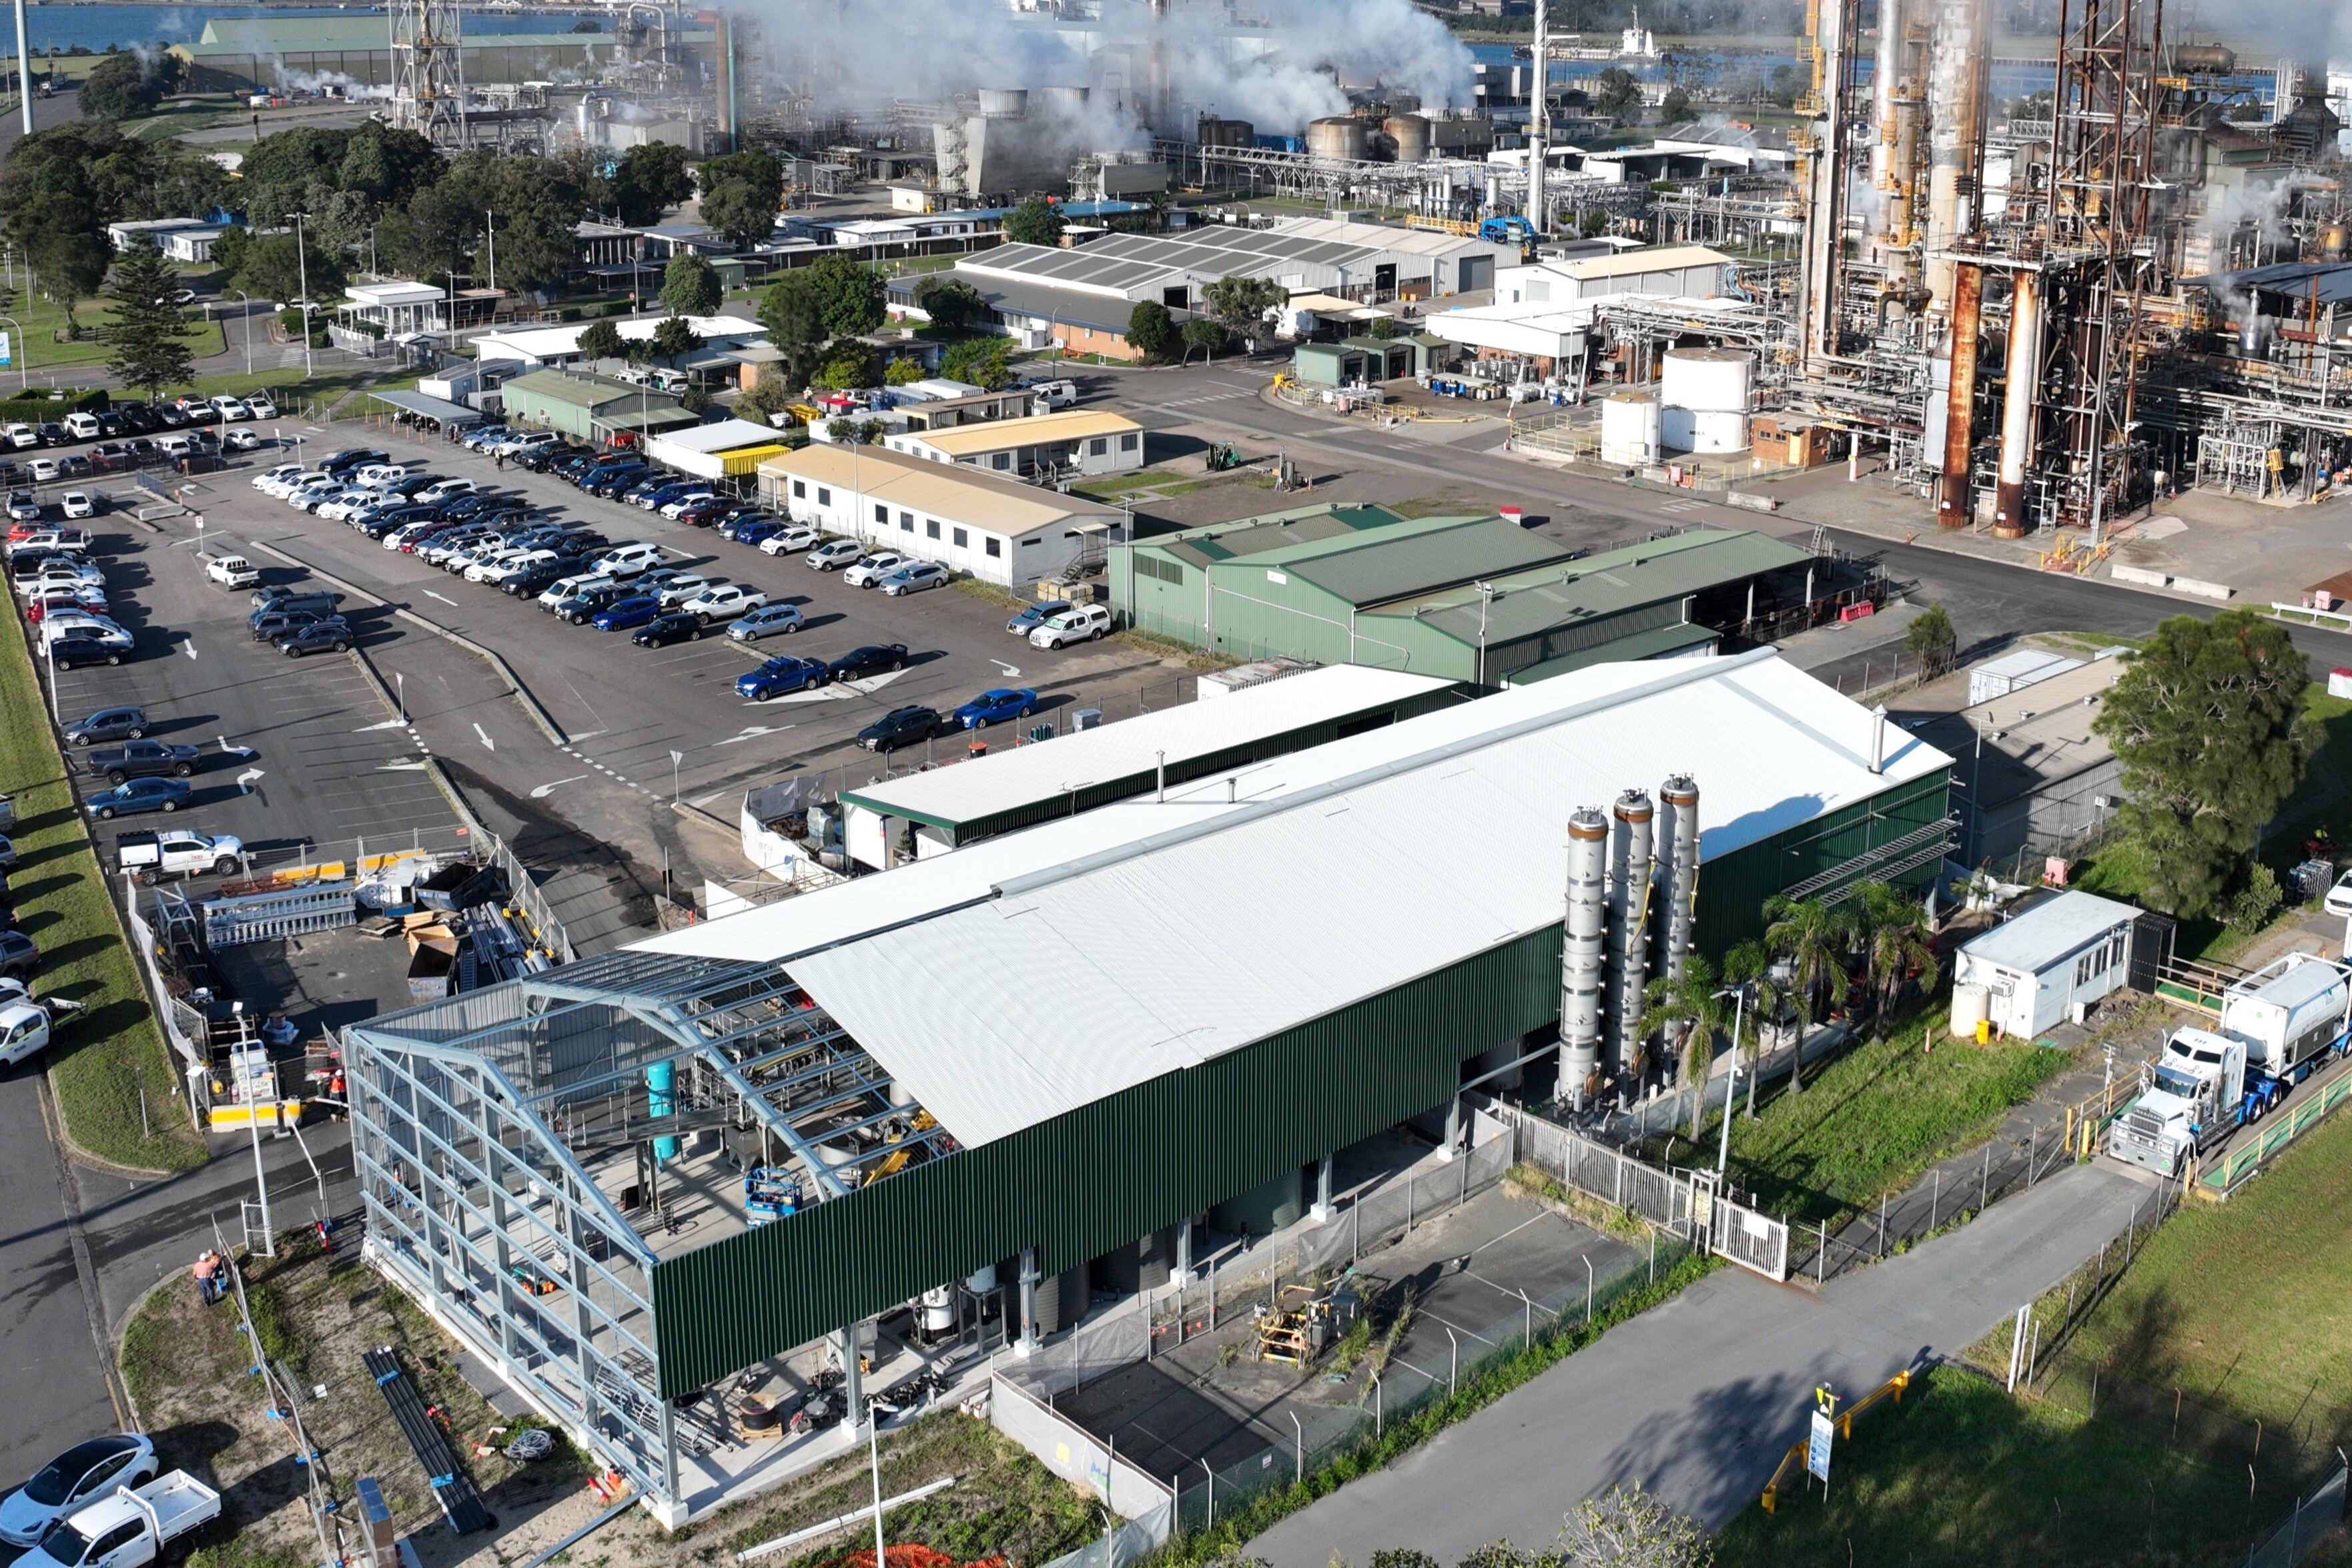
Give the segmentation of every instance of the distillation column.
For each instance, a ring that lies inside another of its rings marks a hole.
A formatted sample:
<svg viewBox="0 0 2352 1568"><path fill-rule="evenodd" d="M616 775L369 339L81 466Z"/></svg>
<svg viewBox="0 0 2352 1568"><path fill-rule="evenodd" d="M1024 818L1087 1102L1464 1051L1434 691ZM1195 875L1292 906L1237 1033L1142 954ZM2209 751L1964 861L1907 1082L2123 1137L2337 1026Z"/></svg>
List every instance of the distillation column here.
<svg viewBox="0 0 2352 1568"><path fill-rule="evenodd" d="M1599 1064L1607 902L1608 821L1598 808L1583 807L1570 817L1563 956L1559 1086L1560 1096L1580 1110L1585 1107Z"/></svg>
<svg viewBox="0 0 2352 1568"><path fill-rule="evenodd" d="M1837 355L1838 287L1844 244L1847 142L1844 89L1847 76L1848 22L1852 0L1815 0L1813 104L1819 117L1811 129L1811 144L1807 178L1808 214L1802 267L1801 359L1809 365Z"/></svg>
<svg viewBox="0 0 2352 1568"><path fill-rule="evenodd" d="M1934 300L1948 307L1957 288L1954 263L1937 255L1975 229L1982 133L1981 121L1989 57L1990 0L1937 0L1929 87L1932 161L1929 187L1926 279Z"/></svg>
<svg viewBox="0 0 2352 1568"><path fill-rule="evenodd" d="M1687 775L1676 774L1664 781L1659 792L1660 812L1656 834L1660 884L1665 908L1659 925L1654 973L1670 980L1680 980L1691 948L1697 885L1699 847L1698 788Z"/></svg>
<svg viewBox="0 0 2352 1568"><path fill-rule="evenodd" d="M1532 80L1528 158L1528 200L1526 215L1530 228L1538 233L1549 233L1545 182L1546 173L1549 96L1548 9L1546 0L1536 0L1531 59Z"/></svg>
<svg viewBox="0 0 2352 1568"><path fill-rule="evenodd" d="M1607 907L1611 956L1607 984L1609 1068L1617 1080L1621 1106L1627 1100L1639 1045L1639 1022L1644 1009L1643 994L1648 978L1647 918L1653 872L1654 804L1646 793L1629 789L1614 803L1610 847Z"/></svg>
<svg viewBox="0 0 2352 1568"><path fill-rule="evenodd" d="M1940 526L1958 530L1970 523L1969 471L1973 446L1971 426L1979 356L1983 267L1970 263L1955 267L1950 302L1951 321L1948 334L1949 384L1945 426L1945 445L1940 477L1937 521Z"/></svg>
<svg viewBox="0 0 2352 1568"><path fill-rule="evenodd" d="M2025 530L2024 480L2034 441L2036 404L2039 396L2042 328L2041 276L2021 269L2013 273L2013 289L1995 501L1994 533L2000 538L2019 538Z"/></svg>

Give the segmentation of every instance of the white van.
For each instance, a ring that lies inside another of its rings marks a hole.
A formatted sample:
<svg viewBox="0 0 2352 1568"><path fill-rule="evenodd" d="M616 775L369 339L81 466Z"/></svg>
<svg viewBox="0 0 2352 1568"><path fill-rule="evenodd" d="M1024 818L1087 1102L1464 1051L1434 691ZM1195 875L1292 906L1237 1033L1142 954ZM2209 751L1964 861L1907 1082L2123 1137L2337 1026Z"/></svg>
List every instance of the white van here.
<svg viewBox="0 0 2352 1568"><path fill-rule="evenodd" d="M67 432L77 440L97 439L103 431L97 415L88 412L76 412L66 416L62 423Z"/></svg>
<svg viewBox="0 0 2352 1568"><path fill-rule="evenodd" d="M569 576L560 580L539 595L536 602L544 610L551 611L567 600L583 592L616 585L616 580L600 574L590 573Z"/></svg>
<svg viewBox="0 0 2352 1568"><path fill-rule="evenodd" d="M176 458L186 455L193 450L193 444L189 435L183 433L168 433L156 437L156 448L164 455Z"/></svg>

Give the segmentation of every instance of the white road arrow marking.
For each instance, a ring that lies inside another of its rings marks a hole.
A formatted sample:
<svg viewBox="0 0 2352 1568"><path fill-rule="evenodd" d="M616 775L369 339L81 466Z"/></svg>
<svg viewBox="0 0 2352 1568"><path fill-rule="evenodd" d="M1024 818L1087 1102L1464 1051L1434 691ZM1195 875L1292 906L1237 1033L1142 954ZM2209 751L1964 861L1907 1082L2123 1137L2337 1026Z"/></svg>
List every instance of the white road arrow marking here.
<svg viewBox="0 0 2352 1568"><path fill-rule="evenodd" d="M249 793L253 784L266 776L265 771L257 769L248 769L237 775L236 782L243 791Z"/></svg>
<svg viewBox="0 0 2352 1568"><path fill-rule="evenodd" d="M852 690L860 693L869 694L896 680L907 672L903 669L886 671L871 677L843 682Z"/></svg>
<svg viewBox="0 0 2352 1568"><path fill-rule="evenodd" d="M352 732L363 733L406 728L407 721L398 718L394 718L377 723L363 727Z"/></svg>
<svg viewBox="0 0 2352 1568"><path fill-rule="evenodd" d="M380 765L376 771L425 771L428 764L422 760L389 762Z"/></svg>
<svg viewBox="0 0 2352 1568"><path fill-rule="evenodd" d="M192 660L198 657L196 647L192 640L184 645L184 651Z"/></svg>
<svg viewBox="0 0 2352 1568"><path fill-rule="evenodd" d="M794 725L788 724L775 727L762 726L750 726L737 735L713 743L721 746L739 742L754 738L790 730Z"/></svg>
<svg viewBox="0 0 2352 1568"><path fill-rule="evenodd" d="M495 742L487 733L479 723L476 722L473 726L476 730L478 735L486 748L495 751Z"/></svg>
<svg viewBox="0 0 2352 1568"><path fill-rule="evenodd" d="M457 602L431 590L425 590L426 596L456 607Z"/></svg>
<svg viewBox="0 0 2352 1568"><path fill-rule="evenodd" d="M241 745L233 745L226 740L225 736L216 737L223 754L248 760L257 754L256 749Z"/></svg>
<svg viewBox="0 0 2352 1568"><path fill-rule="evenodd" d="M769 700L782 703L809 703L849 700L856 693L845 684L829 686L783 694ZM747 702L745 707L764 706L757 703Z"/></svg>
<svg viewBox="0 0 2352 1568"><path fill-rule="evenodd" d="M1017 679L1022 674L1018 668L1009 664L991 658L990 662L996 665L1004 671L1008 679Z"/></svg>
<svg viewBox="0 0 2352 1568"><path fill-rule="evenodd" d="M572 777L559 780L536 787L530 792L531 798L542 799L562 784L581 781L591 775L575 775Z"/></svg>

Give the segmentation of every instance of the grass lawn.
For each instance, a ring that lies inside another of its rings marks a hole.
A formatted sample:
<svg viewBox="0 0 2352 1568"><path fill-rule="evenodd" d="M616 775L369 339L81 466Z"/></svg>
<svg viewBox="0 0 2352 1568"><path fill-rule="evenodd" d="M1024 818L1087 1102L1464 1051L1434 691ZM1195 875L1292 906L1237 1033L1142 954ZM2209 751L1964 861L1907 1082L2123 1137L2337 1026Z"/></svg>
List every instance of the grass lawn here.
<svg viewBox="0 0 2352 1568"><path fill-rule="evenodd" d="M1205 479L1168 472L1110 476L1075 482L1069 487L1071 491L1101 500L1115 501L1125 499L1148 500L1167 499L1202 488Z"/></svg>
<svg viewBox="0 0 2352 1568"><path fill-rule="evenodd" d="M1811 1222L1831 1221L1873 1207L1882 1194L1906 1189L1935 1163L1989 1136L2009 1109L2032 1098L2040 1085L2070 1064L2068 1054L2024 1043L1979 1047L1948 1039L1940 1008L1925 1019L1911 1019L1883 1043L1864 1040L1814 1073L1799 1095L1780 1089L1761 1104L1757 1120L1735 1119L1731 1140L1731 1164L1761 1207ZM1937 1030L1937 1049L1921 1052L1922 1029ZM1703 1128L1699 1142L1711 1155L1718 1132Z"/></svg>
<svg viewBox="0 0 2352 1568"><path fill-rule="evenodd" d="M108 356L108 344L92 335L72 342L56 342L55 334L67 324L64 309L21 288L4 309L22 329L16 346L19 363L0 373L0 391L13 372L37 378L43 371L102 363ZM199 358L222 352L225 343L222 323L190 317L188 342L192 355ZM76 318L84 329L101 328L112 321L111 306L101 300L84 300L77 308Z"/></svg>
<svg viewBox="0 0 2352 1568"><path fill-rule="evenodd" d="M23 929L43 950L36 990L81 1001L85 1009L66 1024L51 1054L51 1073L68 1133L79 1146L107 1160L145 1169L184 1170L203 1163L207 1151L188 1123L178 1075L163 1043L100 876L82 817L67 783L30 657L20 636L11 633L0 656L0 773L15 800L18 822L11 836L21 858L11 875ZM142 1134L140 1091L143 1085L152 1136Z"/></svg>

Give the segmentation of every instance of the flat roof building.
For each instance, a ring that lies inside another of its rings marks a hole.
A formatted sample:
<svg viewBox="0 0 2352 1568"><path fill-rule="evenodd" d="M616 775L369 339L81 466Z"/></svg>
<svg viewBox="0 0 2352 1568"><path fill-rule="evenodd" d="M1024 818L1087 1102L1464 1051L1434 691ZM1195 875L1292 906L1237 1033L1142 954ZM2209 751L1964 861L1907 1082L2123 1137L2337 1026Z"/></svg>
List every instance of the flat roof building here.
<svg viewBox="0 0 2352 1568"><path fill-rule="evenodd" d="M514 328L484 333L475 340L476 358L485 361L515 361L526 366L568 367L582 359L578 339L593 323L583 322L548 327ZM727 358L727 352L765 339L766 330L761 323L740 316L687 317L688 323L702 341L702 348L682 358L680 365L690 368L736 363ZM628 318L605 318L625 341L651 342L664 316L641 315Z"/></svg>
<svg viewBox="0 0 2352 1568"><path fill-rule="evenodd" d="M765 459L759 466L761 500L772 511L930 562L1008 587L1098 569L1111 542L1125 538L1127 514L1114 504L875 447L816 444Z"/></svg>
<svg viewBox="0 0 2352 1568"><path fill-rule="evenodd" d="M1261 682L1212 701L1197 700L1091 729L843 792L845 845L852 858L877 868L947 853L1013 830L1067 816L1160 787L1180 787L1192 780L1381 727L1464 698L1457 684L1435 678L1351 666L1331 666Z"/></svg>
<svg viewBox="0 0 2352 1568"><path fill-rule="evenodd" d="M647 459L684 473L710 480L756 476L760 463L789 449L775 428L743 419L728 419L647 437L643 448Z"/></svg>
<svg viewBox="0 0 2352 1568"><path fill-rule="evenodd" d="M1615 254L1561 259L1547 258L1526 266L1500 268L1495 279L1496 305L1568 305L1606 294L1708 298L1725 293L1732 264L1731 258L1701 245L1631 249Z"/></svg>
<svg viewBox="0 0 2352 1568"><path fill-rule="evenodd" d="M1049 1329L1042 1281L1169 1243L1182 1257L1202 1212L1229 1202L1295 1203L1305 1168L1402 1120L1454 1104L1481 1059L1535 1058L1559 1019L1569 816L1681 773L1699 790L1696 947L1711 955L1757 930L1763 899L1779 892L1838 899L1860 878L1915 882L1942 858L1948 758L1767 653L1666 666L1617 665L1445 707L1367 732L637 943L635 947L350 1026L342 1033L371 1260L671 1523L727 1501L751 1448L721 1421L682 1434L690 1395L934 1291L990 1295L1030 1339ZM754 1216L741 1194L753 1166L793 1202ZM1637 1090L1643 1072L1635 1041L1612 1065Z"/></svg>
<svg viewBox="0 0 2352 1568"><path fill-rule="evenodd" d="M500 384L503 416L509 424L557 430L578 440L602 440L618 429L646 430L700 424L699 416L686 412L676 401L641 386L612 378L541 368L511 378Z"/></svg>
<svg viewBox="0 0 2352 1568"><path fill-rule="evenodd" d="M934 430L909 430L887 437L883 444L891 451L932 461L960 465L996 474L1049 481L1073 475L1088 476L1140 468L1145 462L1142 426L1130 418L1106 411L1076 410Z"/></svg>

